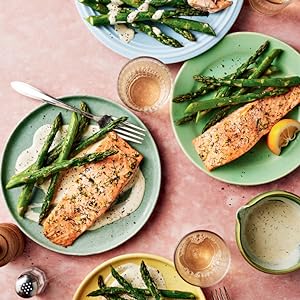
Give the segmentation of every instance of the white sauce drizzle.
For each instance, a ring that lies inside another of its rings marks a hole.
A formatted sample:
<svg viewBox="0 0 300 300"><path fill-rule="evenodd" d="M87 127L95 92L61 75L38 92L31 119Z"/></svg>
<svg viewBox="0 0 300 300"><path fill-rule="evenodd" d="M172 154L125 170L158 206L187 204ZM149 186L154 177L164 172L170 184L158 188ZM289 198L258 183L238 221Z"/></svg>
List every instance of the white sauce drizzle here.
<svg viewBox="0 0 300 300"><path fill-rule="evenodd" d="M127 18L127 22L129 23L133 23L135 20L137 16L140 12L137 10L136 10L132 11L132 12L128 14Z"/></svg>
<svg viewBox="0 0 300 300"><path fill-rule="evenodd" d="M134 30L130 28L124 24L116 24L115 27L116 32L117 32L120 39L121 40L126 43L128 43L134 38L134 34L135 34Z"/></svg>
<svg viewBox="0 0 300 300"><path fill-rule="evenodd" d="M108 19L110 24L112 25L116 24L116 17L118 13L119 10L118 7L112 4L111 4L110 8L109 6Z"/></svg>
<svg viewBox="0 0 300 300"><path fill-rule="evenodd" d="M149 5L151 1L152 0L147 0L145 1L137 8L138 9L130 13L127 17L127 22L129 23L133 23L136 19L139 13L142 12L147 12L149 9Z"/></svg>
<svg viewBox="0 0 300 300"><path fill-rule="evenodd" d="M158 28L154 26L153 25L152 30L155 34L156 35L160 35L161 34L161 30Z"/></svg>
<svg viewBox="0 0 300 300"><path fill-rule="evenodd" d="M109 10L108 15L109 23L112 25L116 24L116 19L117 15L120 10L120 8L119 6L123 4L123 2L119 0L112 0L107 6L107 7Z"/></svg>
<svg viewBox="0 0 300 300"><path fill-rule="evenodd" d="M154 20L158 20L161 19L162 16L164 12L164 10L157 10L152 16L151 18Z"/></svg>
<svg viewBox="0 0 300 300"><path fill-rule="evenodd" d="M123 218L135 211L139 206L143 199L145 188L145 179L140 169L138 169L136 175L123 190L123 193L132 188L129 197L123 202L112 207L88 230L94 230ZM36 161L38 155L51 128L51 124L46 124L37 129L33 137L33 141L31 146L23 151L18 157L16 163L16 174L24 170ZM29 206L27 211L24 217L37 223L39 220L39 212L34 209L42 207L42 203L34 203ZM64 125L59 133L57 133L51 148L55 147L66 134L68 125ZM98 131L99 127L96 125L90 125L84 135L84 137L88 136ZM57 204L64 196L68 189L67 187L61 191L58 191L55 198ZM49 181L47 181L37 187L46 193L49 185ZM98 147L101 141L92 146L89 150L92 153L94 148ZM70 184L74 180L70 177Z"/></svg>
<svg viewBox="0 0 300 300"><path fill-rule="evenodd" d="M147 12L149 9L149 5L151 1L152 0L146 0L145 2L138 7L138 11L145 12Z"/></svg>
<svg viewBox="0 0 300 300"><path fill-rule="evenodd" d="M25 214L25 218L26 218L33 221L37 223L39 222L39 213L33 210L35 208L40 208L42 207L42 203L35 203L30 205L29 205L27 210Z"/></svg>

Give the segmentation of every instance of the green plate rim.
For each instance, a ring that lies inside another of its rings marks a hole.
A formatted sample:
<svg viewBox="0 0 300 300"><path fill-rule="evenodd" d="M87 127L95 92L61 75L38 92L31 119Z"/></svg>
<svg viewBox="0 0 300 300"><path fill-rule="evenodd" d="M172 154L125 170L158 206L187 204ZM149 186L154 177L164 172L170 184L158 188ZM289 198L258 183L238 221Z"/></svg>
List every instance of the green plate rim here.
<svg viewBox="0 0 300 300"><path fill-rule="evenodd" d="M178 136L174 122L173 113L173 102L172 100L174 96L175 87L179 78L184 71L190 61L196 59L202 55L191 59L184 62L177 74L174 81L172 97L169 108L170 110L170 119L173 132L175 136L176 140L186 157L199 169L211 177L218 180L222 182L243 186L253 186L265 184L269 183L282 178L294 171L300 166L300 162L293 167L295 168L288 170L280 176L272 179L268 179L264 181L248 182L237 182L234 180L230 180L224 179L219 176L213 174L213 172L208 171L204 166L202 167L196 162L192 159L182 144ZM220 42L228 37L240 36L241 35L257 36L277 41L277 42L282 43L293 52L298 55L300 55L298 51L286 43L272 36L260 33L254 32L245 32L234 32L226 35ZM206 52L213 51L214 48L218 46L218 44Z"/></svg>
<svg viewBox="0 0 300 300"><path fill-rule="evenodd" d="M42 247L54 252L66 255L79 256L86 256L98 254L106 252L115 248L126 242L138 233L145 225L153 212L159 198L161 186L161 162L158 148L149 130L140 118L128 109L120 104L108 98L90 95L67 95L56 98L65 101L65 100L80 99L90 99L103 101L115 106L124 111L124 113L142 125L146 131L146 138L149 138L154 150L152 153L158 165L156 177L158 184L155 194L150 197L153 198L152 205L148 209L146 214L143 214L144 220L136 229L123 240L119 241L103 250L97 251L86 251L85 253L73 252L65 252L64 250L69 248L57 249L47 245L30 235L24 227L14 216L8 204L5 194L4 172L3 169L4 161L7 151L9 151L8 146L12 141L12 137L19 128L26 120L28 118L40 110L53 107L51 104L44 104L39 106L28 113L17 123L7 139L1 155L1 192L6 206L11 216L23 233L30 239ZM53 247L58 245L53 244Z"/></svg>

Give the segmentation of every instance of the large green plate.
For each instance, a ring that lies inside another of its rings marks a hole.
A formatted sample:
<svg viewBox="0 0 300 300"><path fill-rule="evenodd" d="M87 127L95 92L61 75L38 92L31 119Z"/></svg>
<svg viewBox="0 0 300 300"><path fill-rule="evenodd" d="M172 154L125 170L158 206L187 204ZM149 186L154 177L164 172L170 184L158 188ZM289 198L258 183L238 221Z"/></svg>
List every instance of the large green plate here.
<svg viewBox="0 0 300 300"><path fill-rule="evenodd" d="M161 179L161 171L160 160L156 145L150 133L142 122L133 114L121 106L108 100L101 98L86 96L73 96L61 98L66 102L78 107L80 101L86 101L94 114L110 114L116 116L128 116L128 120L137 125L146 129L146 138L142 145L132 144L144 157L141 167L146 182L144 198L141 204L137 210L128 216L120 220L93 231L88 231L79 237L72 246L65 248L54 244L47 240L42 233L42 227L30 220L19 217L16 210L16 205L18 197L20 193L20 188L9 190L4 188L8 180L14 173L16 160L21 151L29 147L32 143L32 138L36 130L44 124L51 123L59 111L61 111L66 124L70 117L70 112L48 105L41 106L24 118L11 135L5 149L3 156L1 175L2 190L8 207L13 217L19 226L26 235L40 245L53 251L70 255L89 255L103 252L116 247L126 241L137 233L147 221L151 214L155 206L159 194ZM33 201L38 202L42 201L43 193L39 190L35 193Z"/></svg>
<svg viewBox="0 0 300 300"><path fill-rule="evenodd" d="M190 123L180 126L174 125L174 120L178 119L183 116L183 112L187 104L185 103L171 103L171 121L178 142L184 152L191 161L199 168L210 176L224 182L241 185L257 185L270 182L285 176L297 168L300 164L300 147L299 136L283 150L281 155L277 156L271 153L268 149L265 142L265 138L262 138L258 144L247 153L238 159L228 164L210 172L206 169L197 154L192 144L192 139L201 134L202 129L208 118L208 117L198 122L198 124ZM192 76L199 73L206 75L220 77L235 71L236 68L250 56L266 40L270 41L270 49L276 48L280 48L285 51L275 63L282 71L280 75L300 75L300 56L298 52L286 44L274 38L262 34L246 32L228 34L218 45L202 55L188 61L183 65L178 74L175 83L174 92L174 96L186 93L197 89L197 83L193 80ZM300 110L297 106L287 117L300 120ZM212 96L211 94L206 96L207 99Z"/></svg>

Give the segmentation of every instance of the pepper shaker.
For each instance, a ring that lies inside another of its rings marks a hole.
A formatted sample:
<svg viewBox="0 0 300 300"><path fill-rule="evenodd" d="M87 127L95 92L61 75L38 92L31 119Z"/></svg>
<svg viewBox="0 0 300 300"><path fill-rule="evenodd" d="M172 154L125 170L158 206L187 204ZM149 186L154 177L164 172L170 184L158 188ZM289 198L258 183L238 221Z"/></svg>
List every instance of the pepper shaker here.
<svg viewBox="0 0 300 300"><path fill-rule="evenodd" d="M40 294L44 291L47 284L47 281L45 273L40 269L36 267L31 267L31 268L24 270L18 277L16 281L16 286L15 288L16 292L20 297L25 298L30 298L36 295Z"/></svg>

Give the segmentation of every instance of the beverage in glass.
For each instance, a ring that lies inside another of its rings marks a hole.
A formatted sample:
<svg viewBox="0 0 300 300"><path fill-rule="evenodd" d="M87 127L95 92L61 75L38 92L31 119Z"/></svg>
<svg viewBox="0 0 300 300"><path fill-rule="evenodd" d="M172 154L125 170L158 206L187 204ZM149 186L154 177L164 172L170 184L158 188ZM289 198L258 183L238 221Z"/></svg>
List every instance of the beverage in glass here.
<svg viewBox="0 0 300 300"><path fill-rule="evenodd" d="M191 284L202 287L208 287L214 285L223 279L229 269L231 259L229 250L223 239L215 233L210 231L200 230L199 231L195 231L188 234L180 241L175 251L174 258L175 267L180 276L186 281Z"/></svg>
<svg viewBox="0 0 300 300"><path fill-rule="evenodd" d="M172 84L172 78L170 73L168 67L158 60L150 57L139 57L129 61L122 69L118 78L118 94L123 103L133 110L144 112L153 112L163 105L171 96Z"/></svg>

